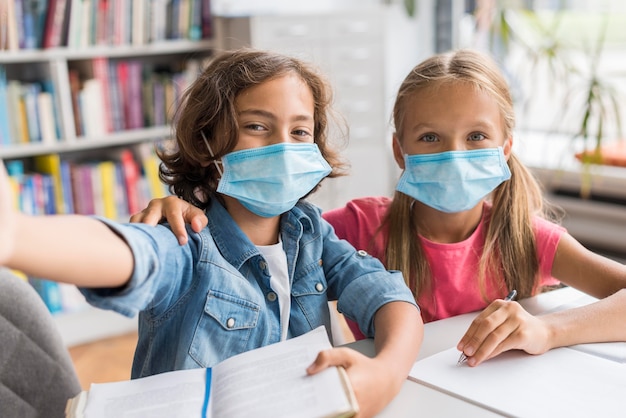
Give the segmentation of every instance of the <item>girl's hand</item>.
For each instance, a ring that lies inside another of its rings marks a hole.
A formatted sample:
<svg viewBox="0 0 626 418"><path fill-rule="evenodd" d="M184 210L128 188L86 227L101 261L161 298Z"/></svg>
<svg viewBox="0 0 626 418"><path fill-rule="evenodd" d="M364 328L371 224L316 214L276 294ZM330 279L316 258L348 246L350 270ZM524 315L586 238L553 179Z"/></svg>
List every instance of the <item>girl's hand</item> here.
<svg viewBox="0 0 626 418"><path fill-rule="evenodd" d="M177 197L173 196L162 198L152 199L146 208L130 217L130 222L135 223L143 223L151 225L157 225L161 220L166 219L177 238L180 245L186 244L188 239L187 232L185 228L186 223L190 224L193 231L200 232L208 223L205 213L200 209Z"/></svg>
<svg viewBox="0 0 626 418"><path fill-rule="evenodd" d="M16 213L14 206L14 197L8 175L5 168L4 163L0 159L0 265L5 264L12 251L15 235Z"/></svg>
<svg viewBox="0 0 626 418"><path fill-rule="evenodd" d="M487 308L476 317L456 347L468 357L467 362L469 366L475 366L506 351L513 349L519 349L531 354L543 354L550 348L549 344L550 332L548 325L538 318L533 316L523 309L517 302L500 300L495 300Z"/></svg>
<svg viewBox="0 0 626 418"><path fill-rule="evenodd" d="M328 367L335 366L343 366L348 375L359 406L359 412L355 417L359 418L372 417L383 409L399 392L407 375L395 376L390 370L395 369L378 359L368 357L350 348L340 347L320 352L314 362L306 371L310 374L314 374Z"/></svg>

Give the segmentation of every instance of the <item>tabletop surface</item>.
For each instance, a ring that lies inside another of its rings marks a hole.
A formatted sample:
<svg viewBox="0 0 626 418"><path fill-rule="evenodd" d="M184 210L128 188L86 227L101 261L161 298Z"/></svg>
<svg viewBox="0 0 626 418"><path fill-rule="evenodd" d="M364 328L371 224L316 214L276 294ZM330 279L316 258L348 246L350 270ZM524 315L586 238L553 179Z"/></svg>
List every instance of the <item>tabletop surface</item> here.
<svg viewBox="0 0 626 418"><path fill-rule="evenodd" d="M376 417L383 418L391 418L414 417L418 415L434 418L441 417L460 417L469 418L498 417L502 415L423 384L407 380L396 398ZM431 355L448 349L455 346L478 312L474 312L424 324L424 340L418 357L418 361ZM592 302L593 298L571 288L562 288L520 301L521 305L529 312L534 315L555 310L559 310ZM373 340L362 340L347 345L369 356L374 356L374 349Z"/></svg>

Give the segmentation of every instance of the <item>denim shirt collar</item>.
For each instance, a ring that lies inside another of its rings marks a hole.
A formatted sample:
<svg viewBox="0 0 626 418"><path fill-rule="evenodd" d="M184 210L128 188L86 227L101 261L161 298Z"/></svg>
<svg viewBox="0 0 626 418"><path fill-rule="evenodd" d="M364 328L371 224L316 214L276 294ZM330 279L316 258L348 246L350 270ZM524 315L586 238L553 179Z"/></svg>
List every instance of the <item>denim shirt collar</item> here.
<svg viewBox="0 0 626 418"><path fill-rule="evenodd" d="M217 198L212 198L206 212L208 220L208 227L218 249L227 262L237 269L240 269L243 264L252 257L261 254L256 247L243 232L228 212ZM313 223L309 216L297 206L305 203L299 202L296 206L281 216L281 222L280 226L283 242L300 239L299 238L303 232L309 232L313 230Z"/></svg>

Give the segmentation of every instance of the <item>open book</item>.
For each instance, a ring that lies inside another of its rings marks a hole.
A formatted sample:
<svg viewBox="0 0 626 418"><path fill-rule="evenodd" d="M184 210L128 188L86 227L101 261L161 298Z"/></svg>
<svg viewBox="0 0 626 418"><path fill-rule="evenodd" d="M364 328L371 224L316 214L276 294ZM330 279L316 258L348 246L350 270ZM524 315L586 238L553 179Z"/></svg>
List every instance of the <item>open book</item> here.
<svg viewBox="0 0 626 418"><path fill-rule="evenodd" d="M66 409L66 418L109 418L132 417L172 418L179 417L272 417L350 417L359 410L346 373L343 368L333 367L311 376L306 374L306 368L313 362L319 351L332 348L323 326L301 336L234 356L209 369L180 370L127 381L91 385L90 389L69 400Z"/></svg>

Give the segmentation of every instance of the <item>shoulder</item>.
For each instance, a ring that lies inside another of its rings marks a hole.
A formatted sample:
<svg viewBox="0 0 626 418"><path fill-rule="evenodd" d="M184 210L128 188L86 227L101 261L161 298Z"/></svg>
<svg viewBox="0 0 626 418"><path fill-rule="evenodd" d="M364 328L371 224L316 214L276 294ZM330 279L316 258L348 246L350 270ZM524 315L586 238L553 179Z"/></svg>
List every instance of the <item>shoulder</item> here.
<svg viewBox="0 0 626 418"><path fill-rule="evenodd" d="M540 216L533 216L532 221L532 225L535 236L537 240L542 240L554 236L559 237L567 232L566 228L561 225Z"/></svg>

